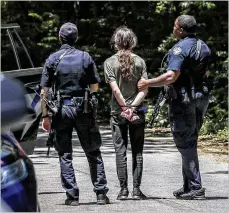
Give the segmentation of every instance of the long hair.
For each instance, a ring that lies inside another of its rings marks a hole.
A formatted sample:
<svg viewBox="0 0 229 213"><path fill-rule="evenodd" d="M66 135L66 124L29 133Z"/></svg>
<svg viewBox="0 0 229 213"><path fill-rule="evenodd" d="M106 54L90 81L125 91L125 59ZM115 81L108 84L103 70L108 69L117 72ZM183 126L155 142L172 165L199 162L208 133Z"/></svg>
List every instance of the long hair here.
<svg viewBox="0 0 229 213"><path fill-rule="evenodd" d="M117 28L114 33L112 37L111 42L118 51L117 54L118 60L120 64L121 75L129 80L131 79L131 73L133 69L134 65L134 62L131 56L132 49L136 46L137 42L137 38L135 34L134 34L132 30L124 26L120 26L122 27Z"/></svg>

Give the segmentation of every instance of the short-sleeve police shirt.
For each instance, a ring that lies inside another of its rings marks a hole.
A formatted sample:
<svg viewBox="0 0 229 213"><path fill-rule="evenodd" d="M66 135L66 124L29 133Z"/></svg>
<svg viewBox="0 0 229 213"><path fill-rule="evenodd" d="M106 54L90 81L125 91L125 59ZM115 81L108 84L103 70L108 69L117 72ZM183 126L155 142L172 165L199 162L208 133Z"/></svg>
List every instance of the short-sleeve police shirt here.
<svg viewBox="0 0 229 213"><path fill-rule="evenodd" d="M186 37L186 38L180 41L172 47L173 48L169 51L168 60L168 65L167 70L178 71L182 72L185 64L185 60L187 60L191 58L194 59L197 53L196 49L197 45L197 38L193 37ZM211 52L208 46L202 41L201 42L201 50L199 58L200 61L204 59L205 58L210 56Z"/></svg>
<svg viewBox="0 0 229 213"><path fill-rule="evenodd" d="M64 62L62 66L61 64L62 69L70 69L72 65L81 63L83 68L83 72L85 72L85 85L95 84L100 82L101 81L94 62L91 56L86 52L81 51L77 49L75 49L70 46L66 44L63 44L60 49L60 50L50 55L48 59L46 61L44 66L42 75L41 79L41 83L40 83L42 87L51 87L54 79L53 77L54 77L55 70L53 70L53 66L56 60L58 60L61 55L66 51L69 51L68 58L67 56L65 60L69 60ZM77 61L77 60L82 60L78 62Z"/></svg>

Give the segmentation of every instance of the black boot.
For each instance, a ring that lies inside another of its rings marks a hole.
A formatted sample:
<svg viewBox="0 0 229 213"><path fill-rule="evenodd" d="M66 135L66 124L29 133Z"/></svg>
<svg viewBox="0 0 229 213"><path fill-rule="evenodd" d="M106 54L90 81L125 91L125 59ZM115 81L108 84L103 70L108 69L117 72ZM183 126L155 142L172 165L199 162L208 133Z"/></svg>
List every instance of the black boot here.
<svg viewBox="0 0 229 213"><path fill-rule="evenodd" d="M128 198L129 192L127 188L122 188L119 193L117 197L117 200L126 200Z"/></svg>
<svg viewBox="0 0 229 213"><path fill-rule="evenodd" d="M65 205L78 206L79 204L79 199L69 198L68 197L65 201Z"/></svg>
<svg viewBox="0 0 229 213"><path fill-rule="evenodd" d="M107 197L105 193L97 193L97 204L100 205L104 205L109 203L110 202L108 197Z"/></svg>
<svg viewBox="0 0 229 213"><path fill-rule="evenodd" d="M185 190L183 186L182 188L179 189L174 191L173 194L176 198L178 198L184 193L186 193L190 191L191 190L186 189Z"/></svg>
<svg viewBox="0 0 229 213"><path fill-rule="evenodd" d="M140 188L134 188L132 194L132 198L136 200L143 200L147 198L147 196L146 196L141 192Z"/></svg>
<svg viewBox="0 0 229 213"><path fill-rule="evenodd" d="M177 198L186 200L199 199L205 199L205 188L201 188L197 190L192 190L188 192L186 192L182 194Z"/></svg>

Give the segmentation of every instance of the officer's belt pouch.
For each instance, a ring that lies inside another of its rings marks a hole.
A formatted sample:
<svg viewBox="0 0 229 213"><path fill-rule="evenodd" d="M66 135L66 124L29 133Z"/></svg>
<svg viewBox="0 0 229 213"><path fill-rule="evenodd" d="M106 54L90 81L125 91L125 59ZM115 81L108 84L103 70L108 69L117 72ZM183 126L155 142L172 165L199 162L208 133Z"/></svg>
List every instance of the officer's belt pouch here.
<svg viewBox="0 0 229 213"><path fill-rule="evenodd" d="M181 88L179 93L181 98L181 102L187 105L188 104L190 103L190 99L194 99L193 100L201 98L204 96L209 94L208 87L204 86L203 86L196 88L193 86L191 89L190 94L185 87L183 87Z"/></svg>
<svg viewBox="0 0 229 213"><path fill-rule="evenodd" d="M184 87L183 86L180 90L179 95L180 93L181 103L186 104L186 105L190 103L190 100L188 92L186 88Z"/></svg>
<svg viewBox="0 0 229 213"><path fill-rule="evenodd" d="M204 97L204 96L209 94L209 90L207 86L203 85L205 86L201 86L201 87L196 89L195 94L195 99L201 98Z"/></svg>

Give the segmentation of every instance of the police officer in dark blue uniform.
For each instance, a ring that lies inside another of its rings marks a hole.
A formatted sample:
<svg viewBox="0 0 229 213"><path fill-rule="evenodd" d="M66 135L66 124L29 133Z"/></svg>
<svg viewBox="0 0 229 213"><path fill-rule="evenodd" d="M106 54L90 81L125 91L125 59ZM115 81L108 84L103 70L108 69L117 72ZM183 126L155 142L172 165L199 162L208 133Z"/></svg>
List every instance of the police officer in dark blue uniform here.
<svg viewBox="0 0 229 213"><path fill-rule="evenodd" d="M41 80L41 87L43 128L49 131L51 127L50 119L49 118L46 107L46 102L42 99L47 96L48 87L54 88L54 99L57 104L58 112L52 117L52 127L55 131L56 137L55 147L58 152L60 164L62 185L66 192L67 198L64 203L67 205L79 205L79 190L76 181L72 161L72 137L73 127L76 130L82 147L85 153L89 163L92 182L94 186L94 191L97 196L97 204L104 204L108 203L108 199L106 195L108 188L106 187L107 183L104 168L104 164L102 159L100 150L101 142L101 137L98 126L95 120L90 109L90 102L91 94L98 91L98 84L100 80L95 64L91 56L86 52L74 48L73 46L78 36L78 31L76 25L71 23L66 23L61 26L59 33L59 38L62 44L60 50L50 55L45 64ZM87 92L89 87L90 89L90 93Z"/></svg>
<svg viewBox="0 0 229 213"><path fill-rule="evenodd" d="M194 17L189 15L181 15L176 19L174 24L173 33L180 41L172 47L168 55L168 63L167 72L155 78L147 80L140 80L137 87L141 90L148 86L157 87L168 85L169 92L170 96L168 101L169 105L169 112L172 132L175 143L182 157L182 164L183 184L182 188L173 192L174 196L181 199L198 199L205 197L205 190L202 186L197 151L197 141L199 132L203 122L203 118L207 109L209 101L209 93L207 83L209 59L211 54L209 47L202 41L196 38L195 33L196 25L196 21Z"/></svg>

